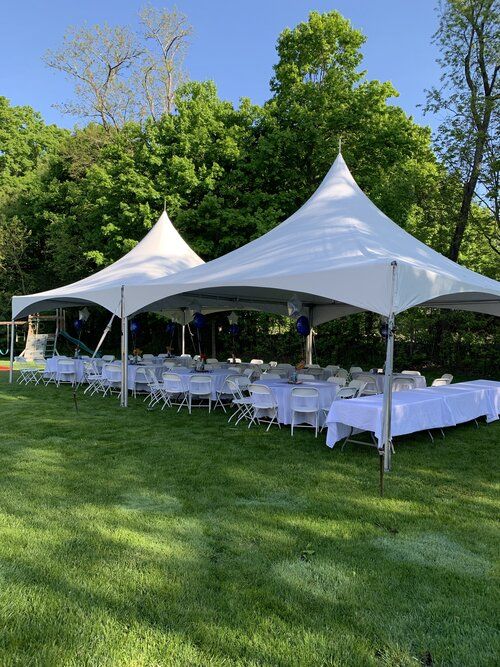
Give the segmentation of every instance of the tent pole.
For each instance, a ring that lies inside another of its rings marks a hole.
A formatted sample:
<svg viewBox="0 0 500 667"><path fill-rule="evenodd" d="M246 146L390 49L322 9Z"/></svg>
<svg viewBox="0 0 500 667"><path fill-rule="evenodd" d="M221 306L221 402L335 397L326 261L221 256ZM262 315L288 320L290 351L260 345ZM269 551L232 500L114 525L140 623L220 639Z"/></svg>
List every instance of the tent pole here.
<svg viewBox="0 0 500 667"><path fill-rule="evenodd" d="M184 323L182 326L182 341L181 354L184 355L185 353L185 332L186 326Z"/></svg>
<svg viewBox="0 0 500 667"><path fill-rule="evenodd" d="M13 380L13 373L14 355L15 333L15 322L13 319L10 325L10 344L9 357L10 361L9 366L9 383L12 384Z"/></svg>
<svg viewBox="0 0 500 667"><path fill-rule="evenodd" d="M306 360L305 358L306 365L311 365L313 362L313 318L313 308L309 307L308 311L308 315L310 330L306 340Z"/></svg>
<svg viewBox="0 0 500 667"><path fill-rule="evenodd" d="M122 407L127 407L128 403L128 319L125 314L124 286L122 284L121 291L121 371L122 369L121 378L121 390L120 403Z"/></svg>
<svg viewBox="0 0 500 667"><path fill-rule="evenodd" d="M392 440L391 426L392 406L393 363L394 349L394 330L395 316L393 311L396 281L397 262L393 261L391 264L392 271L391 288L391 305L387 325L387 337L385 369L382 420L382 436L379 442L379 452L384 458L384 462L383 471L387 472L391 470ZM381 479L381 490L383 487L383 479Z"/></svg>
<svg viewBox="0 0 500 667"><path fill-rule="evenodd" d="M216 350L216 323L214 318L211 323L211 353L212 358L216 358L217 357Z"/></svg>

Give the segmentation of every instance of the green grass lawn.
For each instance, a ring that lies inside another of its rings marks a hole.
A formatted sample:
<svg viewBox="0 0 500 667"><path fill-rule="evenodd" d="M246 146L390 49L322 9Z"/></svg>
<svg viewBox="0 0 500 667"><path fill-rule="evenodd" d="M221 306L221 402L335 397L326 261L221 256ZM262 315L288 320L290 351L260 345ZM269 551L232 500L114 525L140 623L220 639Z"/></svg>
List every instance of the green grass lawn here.
<svg viewBox="0 0 500 667"><path fill-rule="evenodd" d="M200 666L261 665L499 665L499 601L494 569L498 562L498 468L499 424L466 425L448 430L446 440L432 444L425 433L397 440L393 471L386 479L386 498L378 496L378 456L374 450L356 445L331 451L306 428L291 439L289 430L230 428L223 414L147 411L142 401L131 399L130 409L120 409L115 398L80 398L76 414L70 388L8 386L6 373L0 373L0 665Z"/></svg>

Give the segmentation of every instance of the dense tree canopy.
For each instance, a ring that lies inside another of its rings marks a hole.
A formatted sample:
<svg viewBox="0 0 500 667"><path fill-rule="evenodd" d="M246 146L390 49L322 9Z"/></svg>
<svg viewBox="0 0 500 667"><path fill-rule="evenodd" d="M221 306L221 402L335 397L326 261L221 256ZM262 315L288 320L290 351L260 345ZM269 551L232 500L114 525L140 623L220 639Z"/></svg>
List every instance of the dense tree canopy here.
<svg viewBox="0 0 500 667"><path fill-rule="evenodd" d="M106 124L91 123L70 133L44 124L39 115L29 108L12 106L0 97L0 307L2 318L9 318L11 294L54 287L80 278L118 259L141 239L158 217L165 199L168 212L182 235L205 260L213 259L264 233L298 208L313 192L336 157L340 137L344 155L358 183L383 211L408 231L441 252L448 252L464 186L459 174L447 168L434 153L429 129L419 126L399 107L390 103L397 94L391 84L370 80L361 68L363 35L337 12L311 13L309 20L283 32L278 39L271 98L261 107L244 98L237 107L219 98L214 82L187 82L176 88L172 112L111 128ZM431 358L447 361L443 330L447 325L471 332L483 326L486 318L415 311L400 318L400 347L423 362ZM381 347L378 317L368 314L320 327L317 343L321 357L335 361L338 354L379 364ZM274 317L249 315L243 319L240 347L250 350L269 341L286 355L301 354L288 324L278 324ZM462 244L462 262L494 278L497 270L496 255L480 226L468 226ZM472 212L478 220L488 219L488 211L477 201ZM461 350L466 332L453 349ZM255 338L253 332L267 333Z"/></svg>

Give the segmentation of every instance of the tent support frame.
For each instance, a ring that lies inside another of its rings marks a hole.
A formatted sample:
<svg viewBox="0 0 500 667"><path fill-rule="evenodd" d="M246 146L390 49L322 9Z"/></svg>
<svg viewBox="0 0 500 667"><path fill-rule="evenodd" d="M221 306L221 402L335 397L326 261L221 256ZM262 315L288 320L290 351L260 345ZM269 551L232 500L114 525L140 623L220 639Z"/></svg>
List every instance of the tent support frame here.
<svg viewBox="0 0 500 667"><path fill-rule="evenodd" d="M313 362L313 335L314 337L313 328L313 308L311 305L308 309L308 317L309 321L310 331L306 339L306 360L305 358L306 365L311 365Z"/></svg>
<svg viewBox="0 0 500 667"><path fill-rule="evenodd" d="M13 382L13 374L14 356L15 334L15 322L16 321L12 320L10 326L10 338L9 361L9 383L12 384Z"/></svg>
<svg viewBox="0 0 500 667"><path fill-rule="evenodd" d="M385 371L382 418L382 436L379 442L379 453L383 458L383 468L381 465L381 494L383 491L383 472L389 472L391 469L392 445L391 421L392 407L393 362L394 352L394 347L395 315L393 311L397 272L397 261L392 261L391 266L391 309L388 317L387 326L387 337Z"/></svg>
<svg viewBox="0 0 500 667"><path fill-rule="evenodd" d="M120 403L121 407L128 407L128 317L126 316L125 303L125 288L123 284L121 287L121 300L120 304L121 326L121 386Z"/></svg>

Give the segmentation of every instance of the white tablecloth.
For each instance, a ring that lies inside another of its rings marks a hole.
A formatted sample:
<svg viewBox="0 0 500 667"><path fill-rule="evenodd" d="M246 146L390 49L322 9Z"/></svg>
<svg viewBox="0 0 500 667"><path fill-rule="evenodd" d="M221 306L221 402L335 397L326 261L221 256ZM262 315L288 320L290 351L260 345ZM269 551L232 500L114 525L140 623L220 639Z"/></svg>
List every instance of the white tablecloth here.
<svg viewBox="0 0 500 667"><path fill-rule="evenodd" d="M75 365L76 378L77 382L82 382L84 375L84 369L83 360L78 358L74 358L61 356L57 356L46 359L46 368L44 373L44 377L47 378L51 377L52 372L56 374L55 376L56 380L59 380L59 376L57 372L58 361L62 360L69 361L73 361Z"/></svg>
<svg viewBox="0 0 500 667"><path fill-rule="evenodd" d="M457 423L467 422L482 416L486 416L487 423L497 420L500 412L500 382L484 380L476 380L476 381L457 383L444 386L429 388L434 392L439 393L447 402L452 412Z"/></svg>
<svg viewBox="0 0 500 667"><path fill-rule="evenodd" d="M391 428L393 437L423 430L453 426L485 415L488 422L498 419L500 407L500 382L478 380L469 382L398 392L392 394L392 411ZM381 437L382 425L382 409L383 395L377 395L333 402L327 418L328 429L327 445L333 447L335 443L349 435L351 426L360 430L374 432L377 439Z"/></svg>
<svg viewBox="0 0 500 667"><path fill-rule="evenodd" d="M312 387L318 389L319 393L320 408L328 409L332 403L339 388L337 384L328 382L305 381L297 385L290 384L283 380L265 380L264 377L255 384L263 384L269 387L275 396L278 407L278 421L286 425L291 423L291 393L294 387ZM320 412L320 425L324 422L324 413Z"/></svg>
<svg viewBox="0 0 500 667"><path fill-rule="evenodd" d="M391 425L392 435L396 436L431 429L456 425L455 421L448 405L439 394L425 390L409 390L392 393L392 416ZM378 440L382 432L382 416L383 394L352 399L337 400L332 403L326 422L328 426L327 439L327 445L333 447L335 443L349 435L352 427L364 431L373 432Z"/></svg>

